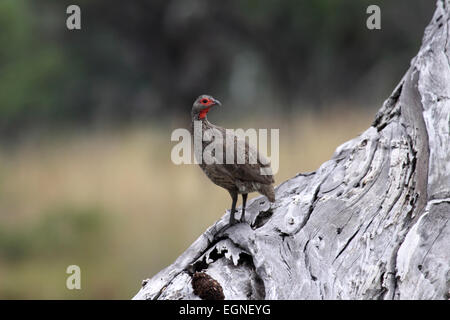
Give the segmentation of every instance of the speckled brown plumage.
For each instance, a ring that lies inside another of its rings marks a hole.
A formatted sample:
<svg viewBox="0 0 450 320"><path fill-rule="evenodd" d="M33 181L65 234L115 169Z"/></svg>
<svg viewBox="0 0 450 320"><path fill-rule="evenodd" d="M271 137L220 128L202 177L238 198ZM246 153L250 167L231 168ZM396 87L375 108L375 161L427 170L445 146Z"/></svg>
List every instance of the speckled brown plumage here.
<svg viewBox="0 0 450 320"><path fill-rule="evenodd" d="M215 143L218 150L223 149L223 163L216 163L208 164L203 161L199 164L202 170L212 182L219 186L228 190L232 198L232 207L230 213L230 224L237 222L234 218L235 208L238 194L242 194L243 201L242 210L241 221L244 221L246 201L248 193L254 192L258 192L266 196L270 202L275 202L275 194L273 186L274 180L271 173L270 164L257 150L246 141L243 140L245 161L243 164L237 163L238 141L240 138L220 127L213 124L208 121L206 115L213 106L221 105L219 101L210 96L202 95L194 102L191 113L192 119L192 132L194 133L194 125L195 121L201 121L202 137L205 132L211 132L213 136L220 135L224 138L218 142L213 139L210 141L202 141L202 154L207 146ZM234 163L226 163L227 155L226 141L233 141L234 145ZM264 170L267 174L261 174L261 170Z"/></svg>
<svg viewBox="0 0 450 320"><path fill-rule="evenodd" d="M222 287L217 281L207 274L203 272L196 272L192 277L192 285L195 295L199 296L202 300L224 300L225 298Z"/></svg>

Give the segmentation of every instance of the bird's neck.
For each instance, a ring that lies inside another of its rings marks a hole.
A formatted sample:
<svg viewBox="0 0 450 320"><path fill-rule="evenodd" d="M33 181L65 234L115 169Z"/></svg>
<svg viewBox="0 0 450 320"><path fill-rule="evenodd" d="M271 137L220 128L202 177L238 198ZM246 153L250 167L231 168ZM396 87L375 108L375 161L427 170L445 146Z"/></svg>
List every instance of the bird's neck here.
<svg viewBox="0 0 450 320"><path fill-rule="evenodd" d="M192 122L197 121L202 121L202 123L209 124L209 122L207 118L206 114L202 115L198 114L193 114L191 115L192 121Z"/></svg>
<svg viewBox="0 0 450 320"><path fill-rule="evenodd" d="M193 113L192 117L191 128L192 132L194 132L194 124L197 120L198 121L202 124L201 125L202 132L212 127L212 125L208 120L206 116L201 118L200 119L199 114L194 115Z"/></svg>

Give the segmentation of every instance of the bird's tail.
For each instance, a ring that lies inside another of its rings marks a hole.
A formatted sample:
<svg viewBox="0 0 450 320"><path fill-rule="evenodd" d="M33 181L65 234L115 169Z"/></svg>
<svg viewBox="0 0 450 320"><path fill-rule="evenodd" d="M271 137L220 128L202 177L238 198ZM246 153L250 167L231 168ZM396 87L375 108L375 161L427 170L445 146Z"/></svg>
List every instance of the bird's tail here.
<svg viewBox="0 0 450 320"><path fill-rule="evenodd" d="M266 185L262 185L259 191L260 193L264 195L268 198L270 202L275 202L275 192L273 186L274 185L264 184Z"/></svg>

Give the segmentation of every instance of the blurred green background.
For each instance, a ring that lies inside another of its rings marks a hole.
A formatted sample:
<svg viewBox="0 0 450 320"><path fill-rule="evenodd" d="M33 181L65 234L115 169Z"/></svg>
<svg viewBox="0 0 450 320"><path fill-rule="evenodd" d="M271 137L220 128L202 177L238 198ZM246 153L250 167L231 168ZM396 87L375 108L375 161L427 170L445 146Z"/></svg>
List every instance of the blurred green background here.
<svg viewBox="0 0 450 320"><path fill-rule="evenodd" d="M0 299L23 299L129 299L139 290L141 280L151 276L170 263L228 208L230 200L226 192L212 185L196 166L176 166L170 161L171 133L176 127L189 127L191 102L200 94L209 93L221 100L225 106L209 114L210 121L229 128L280 128L280 170L275 178L277 184L301 171L312 171L329 158L338 145L355 136L369 126L376 111L400 79L419 47L424 29L433 14L434 2L427 0L368 1L364 0L286 0L282 1L256 0L227 1L185 0L126 1L0 0ZM66 9L69 4L79 4L82 12L82 30L70 31L66 28ZM366 29L366 9L372 3L381 7L382 29L374 31ZM67 290L65 269L72 264L81 266L82 290Z"/></svg>

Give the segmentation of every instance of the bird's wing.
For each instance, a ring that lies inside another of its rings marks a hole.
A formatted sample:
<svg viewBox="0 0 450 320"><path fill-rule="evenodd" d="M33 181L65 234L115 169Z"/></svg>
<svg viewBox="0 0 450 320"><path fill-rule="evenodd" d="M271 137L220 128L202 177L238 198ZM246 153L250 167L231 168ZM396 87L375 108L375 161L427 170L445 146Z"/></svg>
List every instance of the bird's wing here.
<svg viewBox="0 0 450 320"><path fill-rule="evenodd" d="M259 153L257 151L253 146L249 145L247 141L240 141L245 142L245 163L241 164L237 163L237 154L235 154L234 163L225 165L226 170L230 172L234 177L240 180L247 181L257 182L265 184L270 184L274 183L274 181L269 161ZM237 142L240 138L235 136L235 141ZM235 148L238 149L236 143ZM240 151L237 149L236 153Z"/></svg>
<svg viewBox="0 0 450 320"><path fill-rule="evenodd" d="M228 171L236 178L243 181L248 181L257 182L265 184L270 184L274 183L273 175L269 174L262 175L260 170L262 169L260 166L252 164L232 164L230 165L226 165ZM266 169L270 171L270 167ZM263 168L263 170L265 169L267 168Z"/></svg>

